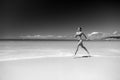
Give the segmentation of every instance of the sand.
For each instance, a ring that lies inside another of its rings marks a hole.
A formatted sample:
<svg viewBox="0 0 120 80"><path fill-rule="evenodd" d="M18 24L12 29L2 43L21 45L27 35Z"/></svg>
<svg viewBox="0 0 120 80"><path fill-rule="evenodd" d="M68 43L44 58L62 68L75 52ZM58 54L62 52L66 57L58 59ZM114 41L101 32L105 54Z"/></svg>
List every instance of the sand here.
<svg viewBox="0 0 120 80"><path fill-rule="evenodd" d="M120 43L119 41L115 42L117 41L111 42L113 41L101 42L103 41L97 42L85 42L84 44L90 52L91 55L94 55L94 57L86 58L79 58L73 59L73 57L69 57L73 55L76 49L76 46L77 42L65 41L49 42L51 41L45 42L47 41L37 42L30 42L18 41L16 42L0 42L0 80L120 80ZM85 51L84 50L80 48L78 52L77 56L82 55L82 54L87 55Z"/></svg>
<svg viewBox="0 0 120 80"><path fill-rule="evenodd" d="M48 57L50 58L46 58L30 59L24 60L6 61L0 62L0 80L120 80L120 75L119 77L120 71L120 58L118 57L99 57L81 58L74 59L71 57Z"/></svg>

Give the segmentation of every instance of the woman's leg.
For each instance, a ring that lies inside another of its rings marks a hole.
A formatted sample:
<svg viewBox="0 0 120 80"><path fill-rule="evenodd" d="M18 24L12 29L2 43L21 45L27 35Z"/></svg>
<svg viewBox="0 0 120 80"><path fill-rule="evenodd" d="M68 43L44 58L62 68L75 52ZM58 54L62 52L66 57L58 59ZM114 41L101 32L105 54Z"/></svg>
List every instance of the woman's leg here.
<svg viewBox="0 0 120 80"><path fill-rule="evenodd" d="M90 55L89 51L87 49L83 44L84 43L81 43L81 47Z"/></svg>
<svg viewBox="0 0 120 80"><path fill-rule="evenodd" d="M79 47L82 41L79 41L77 47L76 52L75 50L75 55L74 56L77 54Z"/></svg>
<svg viewBox="0 0 120 80"><path fill-rule="evenodd" d="M78 44L76 51L75 50L75 54L74 57L77 53L79 48L79 46Z"/></svg>

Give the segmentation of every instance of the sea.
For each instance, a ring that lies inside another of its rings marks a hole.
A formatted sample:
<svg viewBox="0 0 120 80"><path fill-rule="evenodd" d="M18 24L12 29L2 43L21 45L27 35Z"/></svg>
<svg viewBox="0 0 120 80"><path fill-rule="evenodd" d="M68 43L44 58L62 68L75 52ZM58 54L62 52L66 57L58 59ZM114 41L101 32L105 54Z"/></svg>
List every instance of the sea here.
<svg viewBox="0 0 120 80"><path fill-rule="evenodd" d="M78 42L76 41L1 41L0 44L0 61L9 61L14 60L31 59L39 58L56 57L72 57L74 54L76 50ZM90 53L91 56L98 57L112 57L116 58L120 57L120 41L84 41L83 43L86 48L87 48ZM76 56L79 56L88 55L84 49L80 47L79 48L78 52Z"/></svg>

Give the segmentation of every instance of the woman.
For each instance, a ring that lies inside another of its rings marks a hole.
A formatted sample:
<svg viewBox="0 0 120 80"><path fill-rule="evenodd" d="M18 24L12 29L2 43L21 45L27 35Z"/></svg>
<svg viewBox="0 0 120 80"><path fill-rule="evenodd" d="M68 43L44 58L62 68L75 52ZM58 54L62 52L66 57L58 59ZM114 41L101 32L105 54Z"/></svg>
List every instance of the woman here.
<svg viewBox="0 0 120 80"><path fill-rule="evenodd" d="M76 49L74 57L77 53L80 45L86 52L87 52L89 56L90 56L89 52L83 44L82 34L86 39L87 39L86 35L82 32L82 28L80 27L79 26L77 30L78 30L76 33L75 38L79 37L78 38L79 42L78 40L78 43L77 49Z"/></svg>

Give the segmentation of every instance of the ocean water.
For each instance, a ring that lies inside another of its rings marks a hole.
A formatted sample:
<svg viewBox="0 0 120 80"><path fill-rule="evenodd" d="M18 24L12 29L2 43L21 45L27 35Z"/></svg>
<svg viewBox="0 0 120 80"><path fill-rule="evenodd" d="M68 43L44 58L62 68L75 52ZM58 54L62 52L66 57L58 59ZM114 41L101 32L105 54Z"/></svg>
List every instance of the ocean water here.
<svg viewBox="0 0 120 80"><path fill-rule="evenodd" d="M49 57L69 57L74 55L77 45L77 41L1 41L0 44L0 61L18 60L25 59L44 58ZM107 57L120 57L120 41L85 41L84 44L85 47L87 48L91 55L95 56L98 57L96 56ZM77 56L86 55L88 54L80 47L78 52L77 55Z"/></svg>

